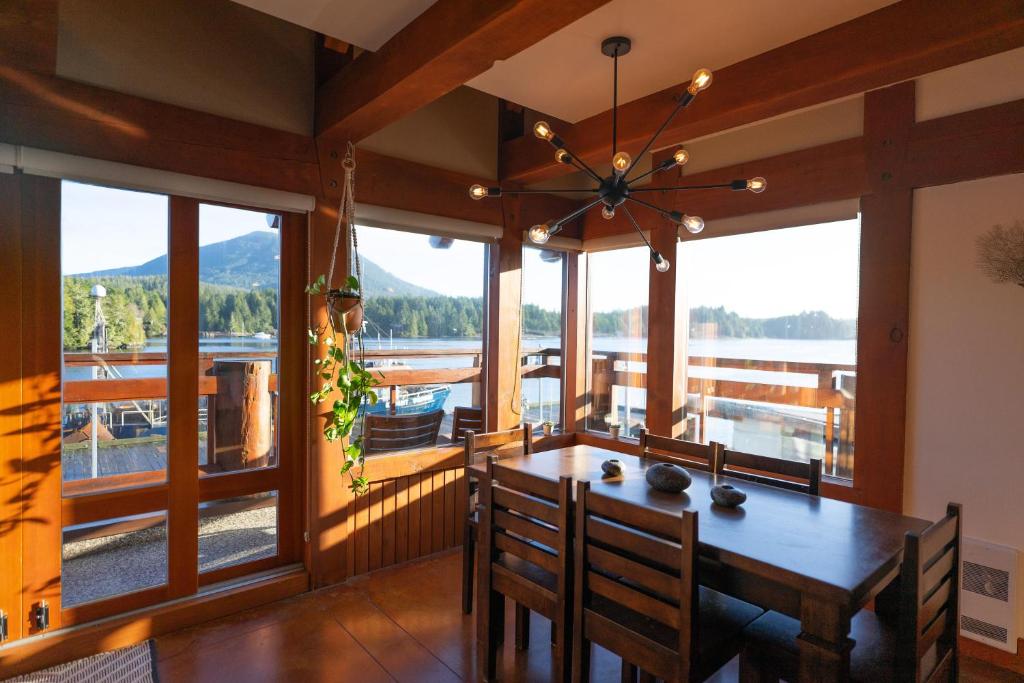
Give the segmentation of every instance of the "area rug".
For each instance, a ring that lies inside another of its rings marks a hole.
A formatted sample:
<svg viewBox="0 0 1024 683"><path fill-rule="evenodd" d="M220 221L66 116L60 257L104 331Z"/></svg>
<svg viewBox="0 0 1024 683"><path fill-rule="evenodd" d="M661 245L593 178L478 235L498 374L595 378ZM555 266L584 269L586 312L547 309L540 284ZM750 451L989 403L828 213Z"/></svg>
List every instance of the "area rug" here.
<svg viewBox="0 0 1024 683"><path fill-rule="evenodd" d="M6 680L1 683L158 683L155 667L154 644L151 640L141 644L85 658L26 675Z"/></svg>

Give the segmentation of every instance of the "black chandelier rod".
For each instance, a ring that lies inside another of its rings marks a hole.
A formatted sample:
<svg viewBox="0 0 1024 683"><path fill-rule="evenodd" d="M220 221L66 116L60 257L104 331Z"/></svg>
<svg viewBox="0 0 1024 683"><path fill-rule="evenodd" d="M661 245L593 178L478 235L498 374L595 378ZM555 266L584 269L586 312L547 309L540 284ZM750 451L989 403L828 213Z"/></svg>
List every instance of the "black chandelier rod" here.
<svg viewBox="0 0 1024 683"><path fill-rule="evenodd" d="M623 175L627 179L629 174L643 156L650 148L680 110L688 106L694 97L691 93L687 91L680 97L676 106L639 153L633 160L629 168Z"/></svg>
<svg viewBox="0 0 1024 683"><path fill-rule="evenodd" d="M678 222L672 217L672 212L640 199L635 198L632 195L626 198L628 201L632 201L644 206L658 213L664 217L674 222Z"/></svg>
<svg viewBox="0 0 1024 683"><path fill-rule="evenodd" d="M646 245L652 253L656 251L648 239L644 234L638 223L628 208L622 205L622 209L631 223L643 240Z"/></svg>
<svg viewBox="0 0 1024 683"><path fill-rule="evenodd" d="M614 155L617 151L617 106L618 84L618 55L619 49L616 47L613 58L613 103L612 112L613 116L612 127L612 154Z"/></svg>
<svg viewBox="0 0 1024 683"><path fill-rule="evenodd" d="M631 194L639 192L673 191L690 190L723 189L745 189L747 180L740 180L727 183L723 183L696 185L670 186L666 187L654 187L632 188L630 190Z"/></svg>
<svg viewBox="0 0 1024 683"><path fill-rule="evenodd" d="M562 225L578 217L604 200L600 197L593 201L579 208L563 218L549 225L553 232L561 229Z"/></svg>
<svg viewBox="0 0 1024 683"><path fill-rule="evenodd" d="M550 189L533 189L507 190L498 188L502 195L539 194L550 194L556 192L569 192L576 193L580 192L591 193L597 192L597 188Z"/></svg>

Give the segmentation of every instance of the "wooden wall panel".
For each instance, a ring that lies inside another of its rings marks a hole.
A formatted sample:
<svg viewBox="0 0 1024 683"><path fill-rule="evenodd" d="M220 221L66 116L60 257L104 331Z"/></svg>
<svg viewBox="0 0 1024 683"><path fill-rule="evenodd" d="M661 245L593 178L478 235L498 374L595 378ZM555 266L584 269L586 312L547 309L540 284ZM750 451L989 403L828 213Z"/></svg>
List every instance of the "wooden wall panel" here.
<svg viewBox="0 0 1024 683"><path fill-rule="evenodd" d="M60 239L60 180L22 176L22 274L23 338L26 342L22 349L23 389L23 486L22 490L23 578L24 593L21 617L24 635L39 633L29 614L43 599L50 604L50 629L60 628L61 516L61 396L62 318L59 305L61 288Z"/></svg>
<svg viewBox="0 0 1024 683"><path fill-rule="evenodd" d="M0 243L4 244L0 252L0 300L0 328L5 334L4 352L0 354L0 608L9 616L9 640L19 639L24 631L22 600L22 440L22 289L21 177L11 174L0 174Z"/></svg>
<svg viewBox="0 0 1024 683"><path fill-rule="evenodd" d="M0 64L16 64L23 68L44 73L54 73L56 69L58 35L58 0L5 0L0 6Z"/></svg>

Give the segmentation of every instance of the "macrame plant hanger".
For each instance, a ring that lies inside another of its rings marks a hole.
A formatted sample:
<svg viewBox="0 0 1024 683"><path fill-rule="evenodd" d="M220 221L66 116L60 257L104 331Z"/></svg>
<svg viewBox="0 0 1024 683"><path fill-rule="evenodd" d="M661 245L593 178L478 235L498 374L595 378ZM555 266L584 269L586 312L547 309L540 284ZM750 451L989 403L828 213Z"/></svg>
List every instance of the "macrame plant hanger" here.
<svg viewBox="0 0 1024 683"><path fill-rule="evenodd" d="M361 329L363 302L362 273L361 262L358 251L358 241L355 217L354 177L356 166L354 157L355 149L352 143L348 142L345 156L341 163L344 174L342 190L327 281L332 317L336 314L335 303L347 297L342 296L348 287L334 288L334 277L337 255L341 240L343 223L348 229L348 246L349 266L360 286L356 289L357 301L349 310L359 309L354 318L358 319L358 323L350 327L349 312L343 308L339 327L345 330L346 335L355 334Z"/></svg>

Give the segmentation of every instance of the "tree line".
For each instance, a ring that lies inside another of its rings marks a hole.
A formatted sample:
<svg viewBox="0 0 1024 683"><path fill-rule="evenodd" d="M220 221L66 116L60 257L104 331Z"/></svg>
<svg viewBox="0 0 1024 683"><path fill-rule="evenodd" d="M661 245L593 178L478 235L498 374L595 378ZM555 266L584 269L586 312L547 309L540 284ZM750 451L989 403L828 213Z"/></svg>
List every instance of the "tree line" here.
<svg viewBox="0 0 1024 683"><path fill-rule="evenodd" d="M67 276L64 280L64 348L69 349L84 349L89 347L95 328L95 300L89 295L93 285L100 284L106 288L106 296L100 300L106 326L107 341L109 349L122 349L142 346L148 338L167 336L168 329L168 280L166 276L119 276L99 278ZM201 283L199 289L200 333L233 334L276 333L279 303L277 289L253 289L248 291L237 288Z"/></svg>
<svg viewBox="0 0 1024 683"><path fill-rule="evenodd" d="M101 284L108 290L101 303L107 327L108 346L112 349L139 347L149 338L167 336L168 281L166 276L122 276L95 278L69 276L64 278L64 344L67 349L87 349L93 334L95 300L89 295L93 284ZM368 333L390 333L403 337L439 338L476 337L483 332L483 301L478 297L371 297L364 302ZM722 307L700 307L690 310L690 335L695 338L711 337L801 339L850 339L856 337L856 321L835 319L820 311L806 311L798 314L765 319L745 318ZM279 306L277 289L256 288L251 290L201 283L199 288L200 326L201 333L250 335L256 333L275 334ZM632 309L593 313L593 331L596 336L646 336L648 311L646 306ZM532 336L557 336L561 331L561 313L527 303L522 310L523 333Z"/></svg>

